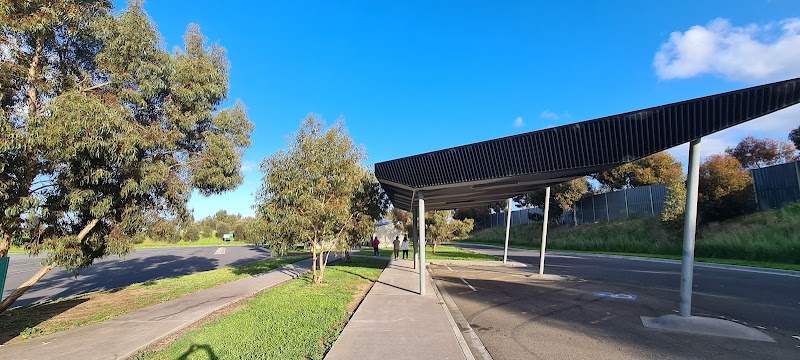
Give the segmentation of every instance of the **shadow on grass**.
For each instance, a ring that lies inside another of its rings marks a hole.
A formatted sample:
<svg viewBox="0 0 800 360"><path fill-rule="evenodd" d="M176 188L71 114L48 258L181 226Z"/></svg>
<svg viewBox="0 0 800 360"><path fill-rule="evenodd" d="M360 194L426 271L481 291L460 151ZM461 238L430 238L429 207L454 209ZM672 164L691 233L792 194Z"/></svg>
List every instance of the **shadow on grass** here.
<svg viewBox="0 0 800 360"><path fill-rule="evenodd" d="M27 329L30 335L36 335L35 326L89 300L88 298L77 298L67 300L45 303L40 305L21 307L9 310L0 315L0 344L4 344L10 340L18 336Z"/></svg>
<svg viewBox="0 0 800 360"><path fill-rule="evenodd" d="M179 360L185 360L189 358L193 354L199 351L203 351L207 354L207 359L212 360L219 360L219 357L215 353L212 348L208 345L203 345L193 344L181 356L176 359Z"/></svg>

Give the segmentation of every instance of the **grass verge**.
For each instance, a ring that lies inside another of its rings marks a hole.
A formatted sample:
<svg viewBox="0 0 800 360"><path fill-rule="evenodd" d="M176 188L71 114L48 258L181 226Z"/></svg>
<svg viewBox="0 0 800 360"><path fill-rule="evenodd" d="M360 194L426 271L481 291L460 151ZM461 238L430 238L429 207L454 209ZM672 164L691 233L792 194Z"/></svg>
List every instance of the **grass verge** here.
<svg viewBox="0 0 800 360"><path fill-rule="evenodd" d="M310 256L290 256L257 261L241 265L201 272L183 276L156 280L132 285L123 288L107 291L92 293L41 304L16 308L0 314L0 343L9 343L66 330L99 322L137 310L148 306L167 301L198 291L275 269L285 265L299 261Z"/></svg>
<svg viewBox="0 0 800 360"><path fill-rule="evenodd" d="M426 247L426 260L463 260L486 261L491 261L502 260L494 256L479 253L468 250L450 246L438 245L436 254L433 254L430 247ZM393 257L393 249L379 249L381 256ZM372 248L361 249L358 255L373 255L374 253ZM414 249L409 249L409 257L411 257ZM402 251L400 255L402 258Z"/></svg>
<svg viewBox="0 0 800 360"><path fill-rule="evenodd" d="M190 331L162 349L141 354L138 359L322 359L337 338L356 306L369 288L378 278L386 263L385 259L353 258L350 263L338 262L327 267L324 284L312 285L310 275L300 278L260 294L242 305L242 309L230 315L203 325Z"/></svg>
<svg viewBox="0 0 800 360"><path fill-rule="evenodd" d="M215 237L205 237L195 241L184 241L182 240L175 243L151 241L146 239L143 243L135 244L135 248L151 248L174 247L210 246L224 246L247 245L252 245L252 243L237 241L223 241L222 239Z"/></svg>
<svg viewBox="0 0 800 360"><path fill-rule="evenodd" d="M716 264L734 265L773 269L800 271L800 264L782 263L769 262L745 260L699 257L695 257L695 261L700 262ZM576 253L599 254L629 256L662 259L681 260L681 255L669 255L649 254L635 253L615 252L595 251L565 250L551 249L548 242L548 250L562 251ZM502 246L502 243L486 241L470 241L464 240L460 243L472 244ZM518 244L508 246L515 248L538 250L540 249L540 245Z"/></svg>

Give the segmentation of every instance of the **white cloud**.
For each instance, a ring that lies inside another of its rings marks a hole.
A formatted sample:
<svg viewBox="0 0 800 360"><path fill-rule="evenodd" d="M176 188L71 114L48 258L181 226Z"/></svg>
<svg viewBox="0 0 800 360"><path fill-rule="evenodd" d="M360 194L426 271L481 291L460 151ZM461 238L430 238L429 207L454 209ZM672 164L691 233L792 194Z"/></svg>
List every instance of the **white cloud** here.
<svg viewBox="0 0 800 360"><path fill-rule="evenodd" d="M545 119L557 120L561 117L558 114L550 110L545 110L540 114L540 118Z"/></svg>
<svg viewBox="0 0 800 360"><path fill-rule="evenodd" d="M521 116L518 116L514 121L513 126L518 128L520 127L524 127L525 125L525 124Z"/></svg>
<svg viewBox="0 0 800 360"><path fill-rule="evenodd" d="M771 23L764 25L752 24L745 26L733 26L727 19L717 18L704 27L699 25L693 26L684 32L677 31L670 34L669 41L663 44L655 56L653 64L659 77L664 79L687 78L707 74L718 75L730 80L756 82L780 80L800 76L800 18L788 18L776 23Z"/></svg>

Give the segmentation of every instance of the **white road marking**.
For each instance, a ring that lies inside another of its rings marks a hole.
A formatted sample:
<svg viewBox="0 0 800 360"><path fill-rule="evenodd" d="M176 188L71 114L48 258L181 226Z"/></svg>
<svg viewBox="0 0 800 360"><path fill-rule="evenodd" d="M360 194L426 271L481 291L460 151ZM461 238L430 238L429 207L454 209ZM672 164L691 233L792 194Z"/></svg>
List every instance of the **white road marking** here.
<svg viewBox="0 0 800 360"><path fill-rule="evenodd" d="M214 254L215 255L221 255L225 254L226 250L224 247L219 247Z"/></svg>
<svg viewBox="0 0 800 360"><path fill-rule="evenodd" d="M800 341L800 336L791 336L794 338Z"/></svg>
<svg viewBox="0 0 800 360"><path fill-rule="evenodd" d="M762 330L766 330L768 328L761 326L757 326L755 327Z"/></svg>
<svg viewBox="0 0 800 360"><path fill-rule="evenodd" d="M464 278L460 278L462 281L463 282L473 291L477 291L477 289L475 288L467 282Z"/></svg>
<svg viewBox="0 0 800 360"><path fill-rule="evenodd" d="M452 272L453 271L450 267L446 265L446 266L448 269L449 270Z"/></svg>

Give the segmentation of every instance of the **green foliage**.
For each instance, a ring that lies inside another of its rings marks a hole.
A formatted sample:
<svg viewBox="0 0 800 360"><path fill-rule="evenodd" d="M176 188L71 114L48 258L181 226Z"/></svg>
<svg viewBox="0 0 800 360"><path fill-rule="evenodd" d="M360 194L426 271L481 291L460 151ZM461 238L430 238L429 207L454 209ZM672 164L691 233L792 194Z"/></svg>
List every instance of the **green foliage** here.
<svg viewBox="0 0 800 360"><path fill-rule="evenodd" d="M195 242L199 240L200 238L200 232L197 226L193 225L189 225L186 229L183 235L183 240L189 242Z"/></svg>
<svg viewBox="0 0 800 360"><path fill-rule="evenodd" d="M562 217L564 211L572 211L575 203L588 193L591 188L585 176L555 185L551 187L551 195L550 208L548 214L550 221L556 220ZM546 189L541 189L531 193L518 196L513 199L519 207L533 207L544 208L545 202ZM576 226L578 220L575 218Z"/></svg>
<svg viewBox="0 0 800 360"><path fill-rule="evenodd" d="M486 228L490 226L490 216L491 212L490 207L486 206L487 207L460 208L455 211L453 218L459 220L474 219L474 230Z"/></svg>
<svg viewBox="0 0 800 360"><path fill-rule="evenodd" d="M795 203L778 210L750 214L719 223L714 223L701 226L697 236L695 254L699 258L767 262L790 264L800 264L800 212L800 204ZM548 233L547 249L638 254L646 254L680 256L682 252L682 229L677 229L653 218L643 218L617 222L584 225L574 228L559 227ZM518 246L538 248L541 235L541 225L532 224L512 227L509 241L512 246ZM505 238L505 230L501 228L492 228L475 233L464 242L484 243L502 246Z"/></svg>
<svg viewBox="0 0 800 360"><path fill-rule="evenodd" d="M10 238L25 239L25 246L31 254L47 251L45 264L75 270L88 266L96 259L111 254L124 255L131 250L142 228L148 228L158 218L185 220L190 216L186 206L193 189L205 195L231 190L241 182L240 159L253 128L240 101L228 109L220 108L228 93L228 66L223 48L207 45L197 26L189 25L182 48L171 54L164 50L158 33L138 0L116 16L111 14L111 1L60 1L17 1L0 5L0 18L14 20L0 22L0 43L21 45L9 47L0 67L1 110L0 119L0 257L6 253ZM24 214L35 214L43 225L36 234L23 234L20 226Z"/></svg>
<svg viewBox="0 0 800 360"><path fill-rule="evenodd" d="M143 359L205 359L209 358L230 359L246 358L269 359L322 359L338 337L348 318L348 306L360 290L377 280L386 262L382 260L359 258L353 258L352 262L331 265L325 286L312 286L313 278L306 276L262 293L246 303L241 310L228 316L201 326L180 337L168 347L160 352L144 354Z"/></svg>
<svg viewBox="0 0 800 360"><path fill-rule="evenodd" d="M383 198L373 176L363 167L364 151L354 144L347 133L342 120L325 131L323 122L310 114L286 149L280 151L263 161L261 168L264 173L262 187L259 192L257 206L259 217L264 220L266 233L270 239L270 246L276 253L283 253L292 248L297 241L309 244L315 261L319 253L319 273L314 269L314 282L321 282L325 266L325 254L331 251L345 251L358 242L369 228L371 233L374 222L380 218L385 208L384 202L375 203Z"/></svg>
<svg viewBox="0 0 800 360"><path fill-rule="evenodd" d="M439 244L459 238L466 238L473 229L474 221L473 219L458 220L453 218L455 212L451 210L436 211L426 212L425 217L425 224L426 240L429 240L432 245L432 250L435 255Z"/></svg>
<svg viewBox="0 0 800 360"><path fill-rule="evenodd" d="M797 159L796 150L795 146L785 141L767 138L760 139L752 136L748 136L743 139L734 147L725 149L726 154L736 158L744 169L749 169L762 168L764 167L793 161Z"/></svg>
<svg viewBox="0 0 800 360"><path fill-rule="evenodd" d="M748 171L742 169L740 162L731 155L713 155L700 165L699 196L699 218L706 222L727 220L754 211L755 207L753 181Z"/></svg>
<svg viewBox="0 0 800 360"><path fill-rule="evenodd" d="M682 181L683 177L682 164L667 152L660 152L649 156L594 175L595 179L599 182L606 191L614 189L622 189L632 187L651 185L661 183L670 184L670 183Z"/></svg>
<svg viewBox="0 0 800 360"><path fill-rule="evenodd" d="M224 222L218 222L215 231L216 237L222 239L225 233L226 234L227 234L231 232L231 226Z"/></svg>
<svg viewBox="0 0 800 360"><path fill-rule="evenodd" d="M160 219L148 226L147 235L151 240L172 243L180 242L180 233L176 222Z"/></svg>

